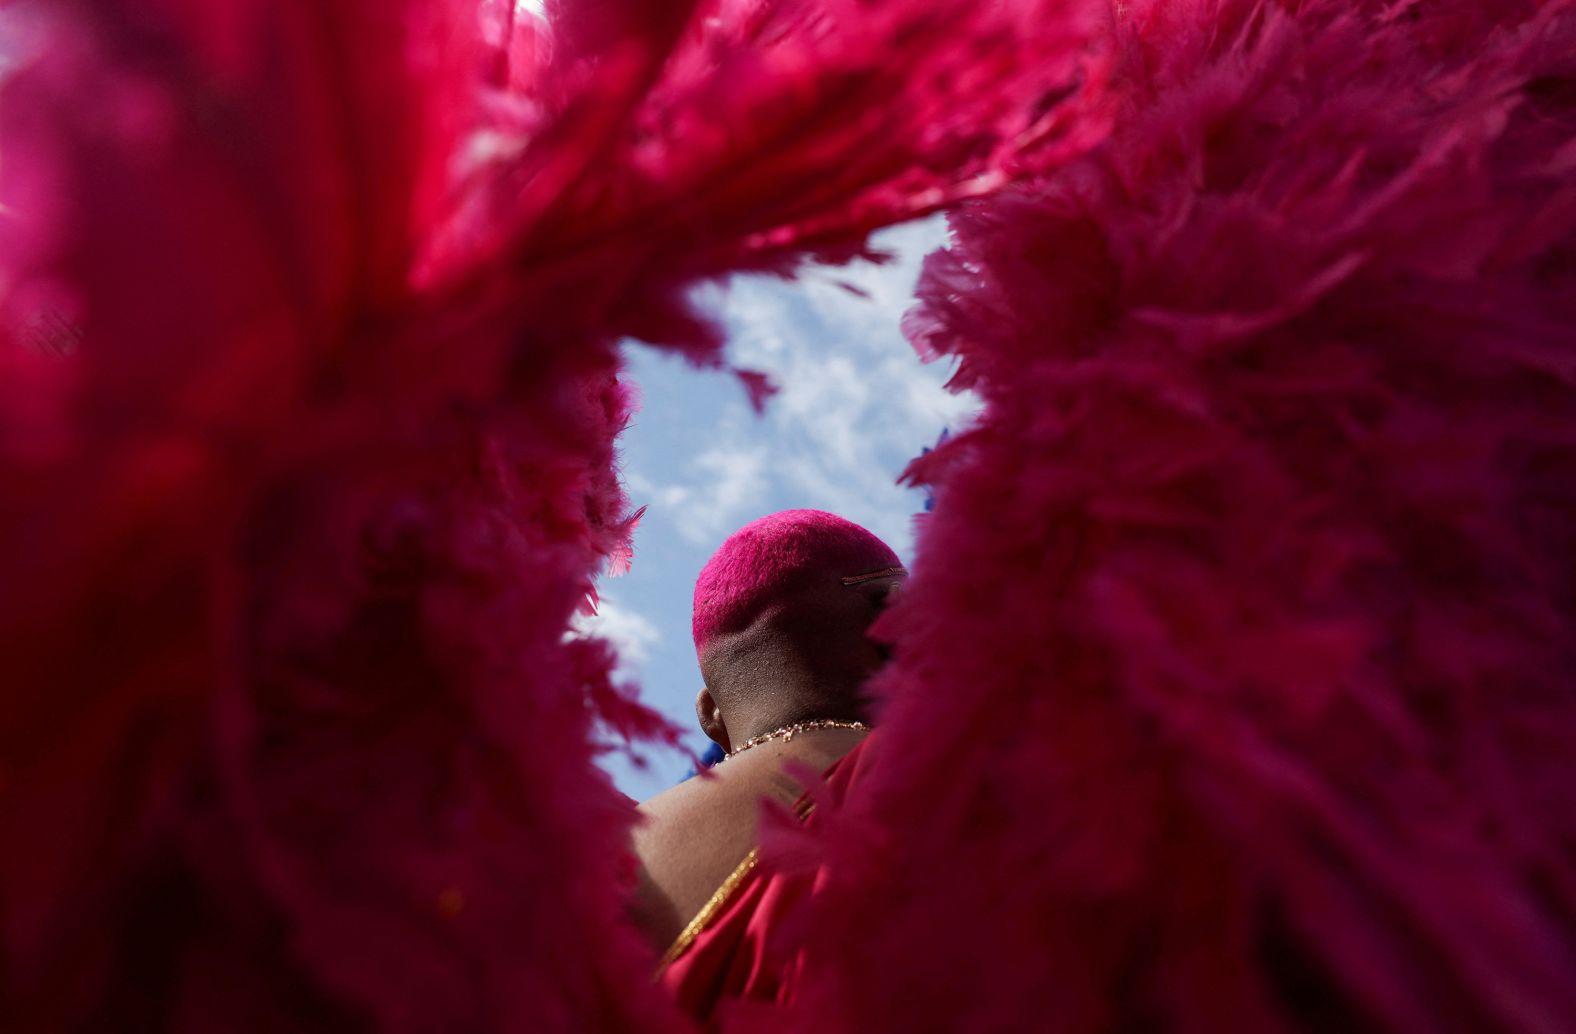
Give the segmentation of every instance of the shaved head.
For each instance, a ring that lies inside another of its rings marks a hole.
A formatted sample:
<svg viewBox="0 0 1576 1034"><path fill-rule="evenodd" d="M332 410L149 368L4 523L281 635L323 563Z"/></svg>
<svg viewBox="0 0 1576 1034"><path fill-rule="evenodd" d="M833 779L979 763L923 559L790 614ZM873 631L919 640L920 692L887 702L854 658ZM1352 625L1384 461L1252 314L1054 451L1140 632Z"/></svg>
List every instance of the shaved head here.
<svg viewBox="0 0 1576 1034"><path fill-rule="evenodd" d="M705 687L697 697L697 715L706 734L724 746L791 722L818 719L864 719L863 683L886 661L888 649L866 637L870 625L895 595L906 573L894 551L867 530L836 515L816 510L788 510L753 521L728 538L701 571L694 592L693 634Z"/></svg>
<svg viewBox="0 0 1576 1034"><path fill-rule="evenodd" d="M695 586L692 629L698 655L713 637L745 629L772 604L786 599L813 579L857 580L902 571L901 562L891 548L866 529L839 516L819 510L799 509L778 512L749 523L728 538L703 568Z"/></svg>

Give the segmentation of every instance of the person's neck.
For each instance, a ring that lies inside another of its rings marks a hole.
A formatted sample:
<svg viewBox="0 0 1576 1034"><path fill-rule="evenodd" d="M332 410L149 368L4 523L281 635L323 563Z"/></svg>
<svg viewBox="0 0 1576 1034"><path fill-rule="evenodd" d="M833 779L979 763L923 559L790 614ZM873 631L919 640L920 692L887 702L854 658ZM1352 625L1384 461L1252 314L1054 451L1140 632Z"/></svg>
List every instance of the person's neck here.
<svg viewBox="0 0 1576 1034"><path fill-rule="evenodd" d="M798 725L820 721L864 722L864 717L858 709L850 705L835 706L828 704L818 705L808 702L769 710L746 716L738 722L739 728L735 733L734 723L728 723L730 741L735 749L741 744L755 738Z"/></svg>
<svg viewBox="0 0 1576 1034"><path fill-rule="evenodd" d="M785 637L771 634L769 626L765 633L740 638L717 669L719 697L735 706L725 709L723 716L730 742L734 746L770 732L811 721L828 720L863 721L863 710L859 703L859 677L851 672L829 670L825 664L819 665Z"/></svg>

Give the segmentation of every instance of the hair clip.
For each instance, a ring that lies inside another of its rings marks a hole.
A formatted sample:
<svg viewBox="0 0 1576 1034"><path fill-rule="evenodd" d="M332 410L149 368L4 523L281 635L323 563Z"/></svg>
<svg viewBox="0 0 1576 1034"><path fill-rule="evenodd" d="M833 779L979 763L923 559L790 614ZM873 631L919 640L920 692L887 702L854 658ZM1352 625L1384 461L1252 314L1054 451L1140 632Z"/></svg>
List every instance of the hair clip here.
<svg viewBox="0 0 1576 1034"><path fill-rule="evenodd" d="M850 586L880 578L896 575L907 575L906 568L900 567L892 567L873 572L852 576L842 577L841 581L846 586Z"/></svg>

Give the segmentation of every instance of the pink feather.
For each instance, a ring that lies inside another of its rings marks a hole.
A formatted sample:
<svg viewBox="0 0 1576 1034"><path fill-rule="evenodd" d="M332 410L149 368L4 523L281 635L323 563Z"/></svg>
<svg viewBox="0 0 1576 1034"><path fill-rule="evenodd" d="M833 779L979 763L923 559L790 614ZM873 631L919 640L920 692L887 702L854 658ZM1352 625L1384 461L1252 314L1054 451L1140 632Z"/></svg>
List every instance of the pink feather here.
<svg viewBox="0 0 1576 1034"><path fill-rule="evenodd" d="M566 3L546 26L504 2L69 0L20 11L31 41L0 102L0 315L0 843L0 1009L14 1029L658 1031L679 1025L649 984L649 957L621 921L630 809L591 763L596 724L634 736L671 734L611 681L612 651L563 634L602 563L626 555L631 511L615 476L614 438L628 417L615 343L630 335L718 365L722 335L686 304L693 283L746 268L789 272L807 254L858 255L870 229L944 204L1082 147L1099 133L1067 118L1084 92L1046 110L1040 99L1098 79L1101 55L1084 51L1093 3Z"/></svg>
<svg viewBox="0 0 1576 1034"><path fill-rule="evenodd" d="M1575 751L1576 571L1576 262L1576 10L1571 3L1133 2L1114 27L1114 134L1082 160L956 213L953 246L928 261L908 329L921 354L960 357L959 379L987 400L981 421L910 468L936 491L907 593L882 628L899 646L874 760L840 816L820 813L825 866L797 997L783 1030L1564 1031L1576 1013Z"/></svg>

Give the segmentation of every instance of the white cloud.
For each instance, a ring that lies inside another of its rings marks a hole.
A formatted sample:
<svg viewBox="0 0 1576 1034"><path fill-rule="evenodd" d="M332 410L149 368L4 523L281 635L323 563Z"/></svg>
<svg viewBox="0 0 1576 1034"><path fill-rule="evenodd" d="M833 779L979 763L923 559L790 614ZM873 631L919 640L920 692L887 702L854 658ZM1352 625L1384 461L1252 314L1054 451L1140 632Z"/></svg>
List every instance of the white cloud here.
<svg viewBox="0 0 1576 1034"><path fill-rule="evenodd" d="M577 614L571 621L572 634L602 637L614 645L619 657L618 674L627 676L640 667L650 656L651 649L659 640L660 634L655 624L639 613L625 608L608 595L601 595L596 614Z"/></svg>
<svg viewBox="0 0 1576 1034"><path fill-rule="evenodd" d="M644 477L638 479L648 487L653 504L661 509L685 539L696 545L714 545L746 517L756 515L749 511L763 505L767 495L767 449L761 445L718 445L700 454L689 465L684 482L656 486Z"/></svg>
<svg viewBox="0 0 1576 1034"><path fill-rule="evenodd" d="M937 219L887 233L880 242L900 255L893 263L809 268L796 284L765 277L738 277L724 288L709 288L698 301L724 318L730 333L729 355L736 364L767 371L779 388L761 422L742 418L742 406L725 422L759 443L766 487L775 504L825 508L859 521L898 546L911 538L911 514L918 508L916 495L893 484L905 465L946 428L956 432L968 424L980 406L974 395L947 392L948 363L921 364L900 333L900 316L913 302L912 293L922 255L944 241L944 227ZM716 541L710 532L732 530L710 523L694 540ZM839 283L852 283L868 297L846 291Z"/></svg>
<svg viewBox="0 0 1576 1034"><path fill-rule="evenodd" d="M624 486L632 496L644 499L650 497L658 490L658 486L638 471L632 470L622 470L621 475Z"/></svg>

